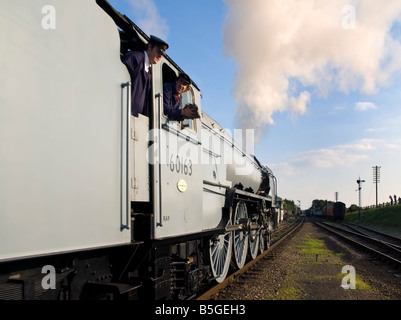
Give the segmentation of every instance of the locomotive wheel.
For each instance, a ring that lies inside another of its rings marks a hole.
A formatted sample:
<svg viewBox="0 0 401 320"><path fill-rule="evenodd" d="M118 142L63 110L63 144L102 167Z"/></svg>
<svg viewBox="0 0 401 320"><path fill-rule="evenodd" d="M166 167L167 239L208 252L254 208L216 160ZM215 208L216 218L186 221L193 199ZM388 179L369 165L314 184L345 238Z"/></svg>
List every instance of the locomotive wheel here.
<svg viewBox="0 0 401 320"><path fill-rule="evenodd" d="M266 230L260 230L259 235L259 252L260 254L264 252L266 249L266 240L264 235L265 231Z"/></svg>
<svg viewBox="0 0 401 320"><path fill-rule="evenodd" d="M226 233L218 236L212 237L209 241L209 258L213 276L218 283L220 283L225 279L227 274L229 270L232 252L232 235L231 231ZM232 225L230 219L226 226Z"/></svg>
<svg viewBox="0 0 401 320"><path fill-rule="evenodd" d="M265 249L268 249L270 246L271 238L271 234L269 232L265 231L264 236L265 245Z"/></svg>
<svg viewBox="0 0 401 320"><path fill-rule="evenodd" d="M240 269L243 267L246 261L249 242L248 239L248 233L241 230L236 230L238 231L233 231L233 246L234 266ZM247 209L246 205L244 201L239 201L235 209L235 213L233 219L233 224L239 224L242 219L247 219L248 217Z"/></svg>
<svg viewBox="0 0 401 320"><path fill-rule="evenodd" d="M251 258L254 259L257 257L260 247L260 235L261 231L256 229L252 230L251 230L249 235L249 253Z"/></svg>
<svg viewBox="0 0 401 320"><path fill-rule="evenodd" d="M260 253L262 253L270 247L270 236L267 230L261 230L260 233L260 238L259 247Z"/></svg>

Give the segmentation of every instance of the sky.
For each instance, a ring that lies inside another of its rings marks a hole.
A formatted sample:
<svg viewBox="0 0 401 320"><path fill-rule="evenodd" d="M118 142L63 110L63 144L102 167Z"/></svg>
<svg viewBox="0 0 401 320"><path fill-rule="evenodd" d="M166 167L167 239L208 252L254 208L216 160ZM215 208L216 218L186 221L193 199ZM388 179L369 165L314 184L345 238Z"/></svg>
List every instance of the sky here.
<svg viewBox="0 0 401 320"><path fill-rule="evenodd" d="M126 15L146 33L156 35L169 43L168 55L193 79L202 92L202 110L231 132L235 129L253 129L255 134L254 152L259 161L271 168L278 181L278 195L284 199L292 200L303 209L309 208L314 199L328 200L345 202L348 208L351 204L359 205L358 179L365 180L360 193L362 206L374 205L376 201L376 185L373 178L373 167L380 166L380 179L377 187L379 203L390 202L389 195L401 197L401 25L401 0L388 0L381 2L374 0L246 0L108 0L118 11Z"/></svg>

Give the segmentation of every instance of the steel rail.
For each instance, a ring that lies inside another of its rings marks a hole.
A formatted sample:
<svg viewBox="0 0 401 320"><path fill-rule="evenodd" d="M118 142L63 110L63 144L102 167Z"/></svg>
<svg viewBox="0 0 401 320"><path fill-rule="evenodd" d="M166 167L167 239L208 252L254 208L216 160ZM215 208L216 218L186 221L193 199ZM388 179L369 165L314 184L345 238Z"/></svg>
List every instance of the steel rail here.
<svg viewBox="0 0 401 320"><path fill-rule="evenodd" d="M271 244L271 246L262 253L260 254L254 259L250 261L242 268L229 275L225 280L209 289L205 292L195 298L195 300L208 300L214 295L226 287L238 276L242 274L248 270L253 266L259 261L264 258L269 254L298 230L303 225L304 219L302 218L298 223L289 230L285 235L278 240Z"/></svg>
<svg viewBox="0 0 401 320"><path fill-rule="evenodd" d="M355 231L356 232L363 234L367 236L375 238L387 244L396 248L401 249L401 238L390 235L379 231L362 226L361 226L346 222L341 222L341 225L343 225Z"/></svg>
<svg viewBox="0 0 401 320"><path fill-rule="evenodd" d="M323 222L319 222L312 218L312 220L315 224L326 230L331 232L344 239L377 256L395 265L399 268L401 268L401 250L397 249L383 241L366 235L351 231L346 230ZM378 248L382 248L385 247L388 252L383 252L383 250ZM370 245L366 243L370 241ZM375 248L372 246L376 246Z"/></svg>

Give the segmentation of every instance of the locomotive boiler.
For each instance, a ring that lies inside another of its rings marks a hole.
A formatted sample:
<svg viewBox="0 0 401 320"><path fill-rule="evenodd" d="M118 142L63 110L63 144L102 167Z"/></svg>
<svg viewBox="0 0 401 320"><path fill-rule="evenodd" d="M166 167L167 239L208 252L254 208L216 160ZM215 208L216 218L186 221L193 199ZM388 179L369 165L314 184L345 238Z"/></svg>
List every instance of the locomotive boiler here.
<svg viewBox="0 0 401 320"><path fill-rule="evenodd" d="M188 91L184 93L182 107L189 103L198 105L201 118L174 122L163 114L163 84L172 81L183 70L165 53L160 62L152 67L152 89L148 116L132 117L130 110L130 75L119 57L130 50L141 50L150 38L127 17L114 10L106 0L32 1L4 1L0 3L0 21L4 29L14 32L1 32L0 115L0 171L0 299L189 299L211 281L222 282L230 270L240 268L268 247L271 234L276 224L277 192L276 178L268 167L261 164L249 150L201 109L201 91L193 80Z"/></svg>

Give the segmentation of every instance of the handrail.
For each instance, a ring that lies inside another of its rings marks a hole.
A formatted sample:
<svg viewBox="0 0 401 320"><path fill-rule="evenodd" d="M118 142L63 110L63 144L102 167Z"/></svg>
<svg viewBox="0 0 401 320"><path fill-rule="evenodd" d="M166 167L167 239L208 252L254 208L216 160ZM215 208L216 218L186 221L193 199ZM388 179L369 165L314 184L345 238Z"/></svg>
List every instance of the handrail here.
<svg viewBox="0 0 401 320"><path fill-rule="evenodd" d="M121 222L121 229L130 229L130 171L129 169L130 165L130 141L131 119L131 82L121 83L122 90L127 87L126 113L127 111L126 122L126 175L125 179L126 195L126 204L125 202L126 210L126 223Z"/></svg>

